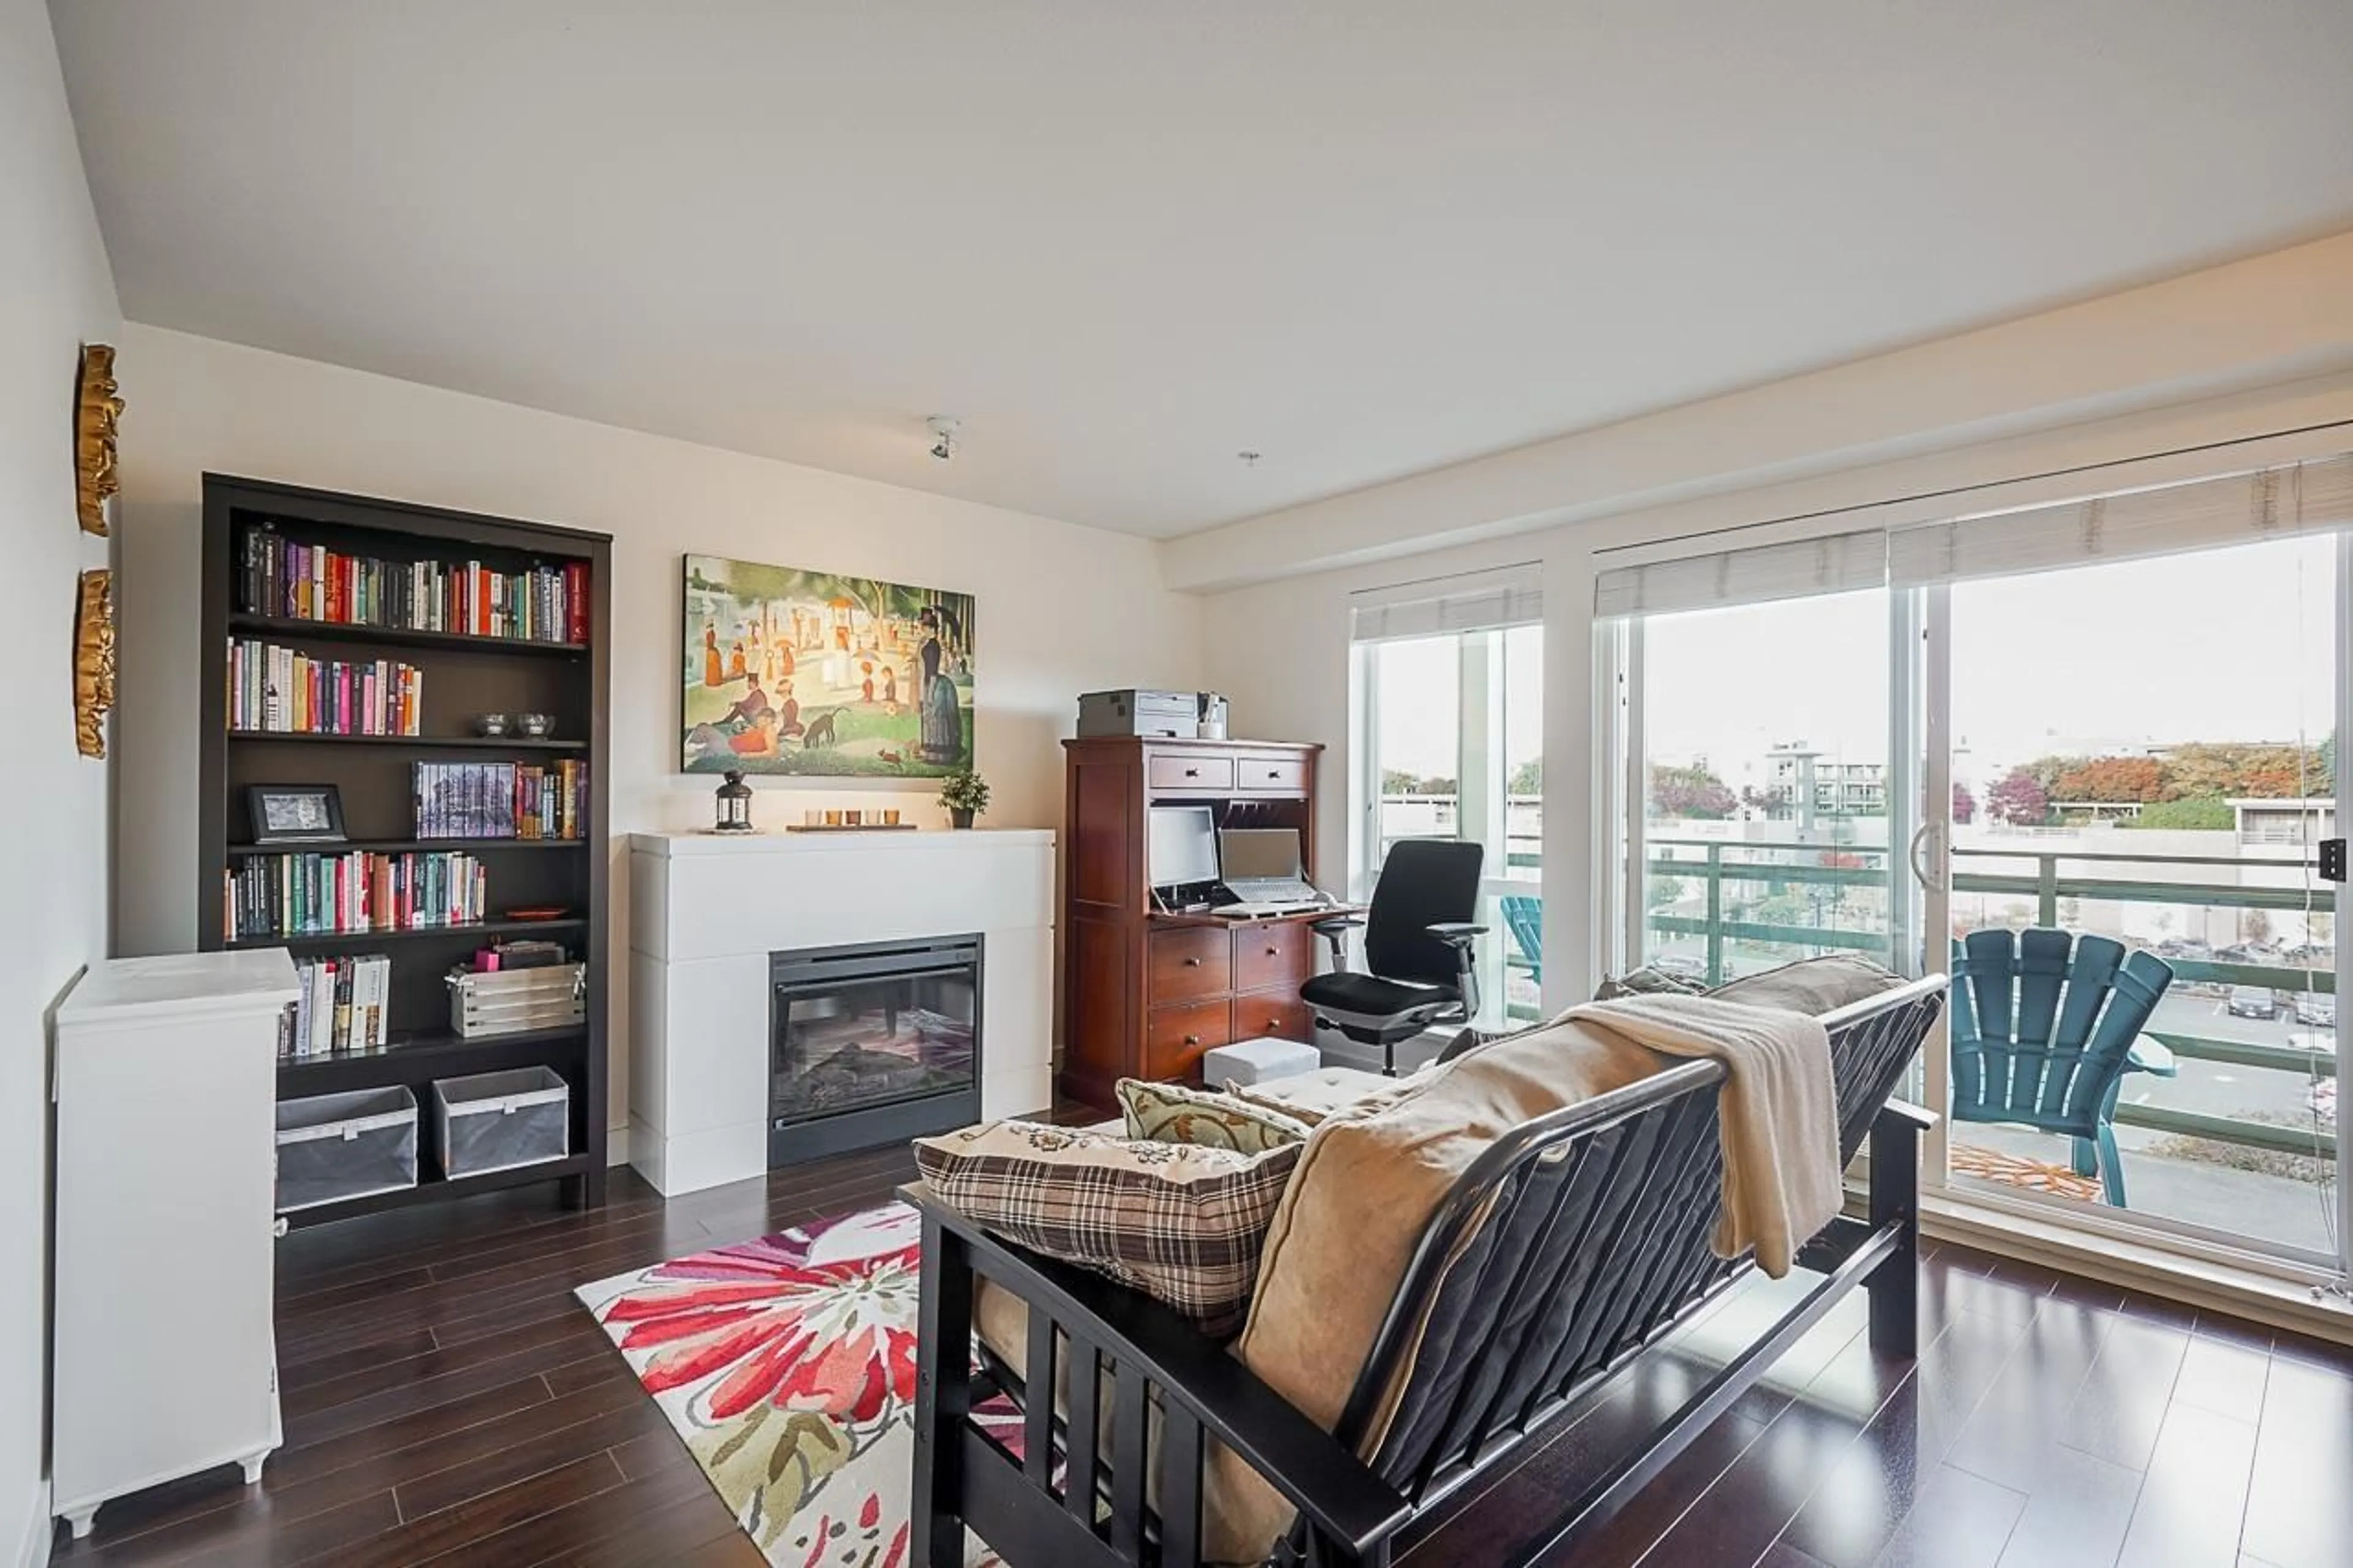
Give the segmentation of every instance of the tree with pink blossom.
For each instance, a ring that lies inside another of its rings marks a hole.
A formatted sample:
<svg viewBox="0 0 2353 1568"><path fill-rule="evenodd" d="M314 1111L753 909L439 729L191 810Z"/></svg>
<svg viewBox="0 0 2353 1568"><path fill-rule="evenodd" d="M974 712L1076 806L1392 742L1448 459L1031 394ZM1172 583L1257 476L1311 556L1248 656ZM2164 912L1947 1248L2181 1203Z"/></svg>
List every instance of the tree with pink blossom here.
<svg viewBox="0 0 2353 1568"><path fill-rule="evenodd" d="M2041 826L2049 817L2049 798L2042 784L2024 767L2018 767L1994 784L1989 791L1986 805L1989 816L1994 821L2015 826Z"/></svg>

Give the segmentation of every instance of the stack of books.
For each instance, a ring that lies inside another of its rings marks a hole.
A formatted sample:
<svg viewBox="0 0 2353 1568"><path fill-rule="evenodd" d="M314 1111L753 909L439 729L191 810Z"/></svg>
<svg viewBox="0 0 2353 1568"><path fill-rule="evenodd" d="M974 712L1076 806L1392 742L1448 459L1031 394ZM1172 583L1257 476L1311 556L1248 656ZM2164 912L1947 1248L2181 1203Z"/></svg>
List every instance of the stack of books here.
<svg viewBox="0 0 2353 1568"><path fill-rule="evenodd" d="M275 617L524 640L578 643L587 641L588 581L586 562L501 571L473 561L459 563L396 561L356 556L282 538L272 527L249 528L243 536L238 591L242 611Z"/></svg>
<svg viewBox="0 0 2353 1568"><path fill-rule="evenodd" d="M382 954L305 959L297 963L299 999L288 1006L280 1022L279 1050L282 1058L302 1058L356 1049L382 1048L387 1042L391 961Z"/></svg>
<svg viewBox="0 0 2353 1568"><path fill-rule="evenodd" d="M408 930L479 923L487 917L487 873L483 863L462 852L384 854L356 851L340 854L300 853L249 858L226 874L224 927L230 941Z"/></svg>
<svg viewBox="0 0 2353 1568"><path fill-rule="evenodd" d="M251 639L231 639L228 652L228 714L232 731L417 737L420 732L422 672L414 666L383 660L358 662L316 659L296 650Z"/></svg>
<svg viewBox="0 0 2353 1568"><path fill-rule="evenodd" d="M422 839L575 839L585 837L586 763L569 760L551 764L417 763L414 764L413 789L417 837Z"/></svg>

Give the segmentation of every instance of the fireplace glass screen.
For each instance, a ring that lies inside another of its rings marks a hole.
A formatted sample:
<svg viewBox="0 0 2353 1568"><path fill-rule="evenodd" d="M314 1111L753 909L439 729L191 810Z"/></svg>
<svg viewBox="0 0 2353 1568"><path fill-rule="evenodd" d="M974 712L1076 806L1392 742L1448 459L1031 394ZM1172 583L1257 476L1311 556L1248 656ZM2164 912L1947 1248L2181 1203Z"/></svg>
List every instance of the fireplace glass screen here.
<svg viewBox="0 0 2353 1568"><path fill-rule="evenodd" d="M971 1097L976 1088L980 946L976 938L955 938L926 942L783 953L773 957L773 1127L949 1096Z"/></svg>

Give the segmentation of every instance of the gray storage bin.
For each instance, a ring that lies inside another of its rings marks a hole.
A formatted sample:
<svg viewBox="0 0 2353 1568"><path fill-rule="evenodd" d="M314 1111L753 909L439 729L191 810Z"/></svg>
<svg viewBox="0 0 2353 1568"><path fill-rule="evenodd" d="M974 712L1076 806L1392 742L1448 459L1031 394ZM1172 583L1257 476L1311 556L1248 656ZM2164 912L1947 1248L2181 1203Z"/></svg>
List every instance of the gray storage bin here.
<svg viewBox="0 0 2353 1568"><path fill-rule="evenodd" d="M454 1180L565 1158L569 1152L569 1089L565 1079L547 1067L532 1067L434 1081L432 1090L444 1175Z"/></svg>
<svg viewBox="0 0 2353 1568"><path fill-rule="evenodd" d="M370 1194L414 1187L417 1184L418 1107L409 1089L395 1086L280 1101L276 1108L276 1207L281 1213Z"/></svg>

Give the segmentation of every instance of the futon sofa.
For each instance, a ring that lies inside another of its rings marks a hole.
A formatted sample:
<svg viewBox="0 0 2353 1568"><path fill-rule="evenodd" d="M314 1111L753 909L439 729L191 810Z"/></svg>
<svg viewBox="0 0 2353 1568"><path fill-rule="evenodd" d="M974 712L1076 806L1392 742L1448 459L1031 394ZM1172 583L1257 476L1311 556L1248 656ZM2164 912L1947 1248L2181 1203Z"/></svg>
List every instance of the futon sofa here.
<svg viewBox="0 0 2353 1568"><path fill-rule="evenodd" d="M1138 1291L1010 1244L911 1185L924 1222L913 1561L936 1568L962 1563L967 1527L1015 1566L1288 1563L1381 1564L1416 1516L1512 1460L1609 1393L1617 1373L1752 1266L1711 1251L1722 1173L1715 1060L1662 1061L1604 1031L1566 1022L1483 1044L1316 1129L1282 1195L1242 1333L1226 1345ZM1810 1282L1795 1306L1643 1442L1583 1480L1539 1542L1546 1551L1574 1544L1607 1520L1846 1293L1865 1288L1873 1347L1907 1357L1915 1348L1917 1140L1930 1119L1891 1098L1945 1003L1943 976L1908 983L1852 961L1824 960L1736 983L1722 995L1817 1014L1830 1034L1843 1159L1870 1145L1868 1216L1834 1220L1799 1256ZM1020 1409L1020 1443L998 1442L1007 1400Z"/></svg>

